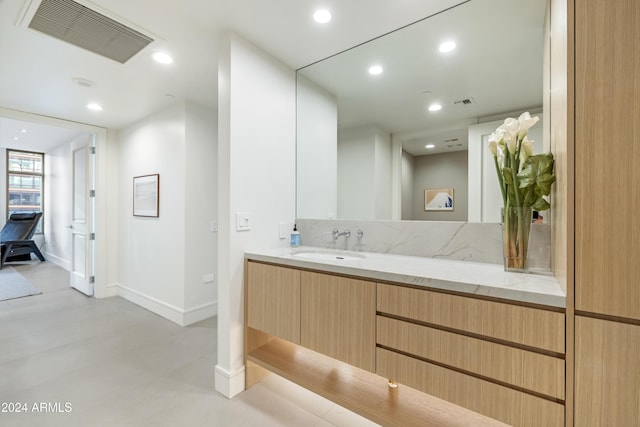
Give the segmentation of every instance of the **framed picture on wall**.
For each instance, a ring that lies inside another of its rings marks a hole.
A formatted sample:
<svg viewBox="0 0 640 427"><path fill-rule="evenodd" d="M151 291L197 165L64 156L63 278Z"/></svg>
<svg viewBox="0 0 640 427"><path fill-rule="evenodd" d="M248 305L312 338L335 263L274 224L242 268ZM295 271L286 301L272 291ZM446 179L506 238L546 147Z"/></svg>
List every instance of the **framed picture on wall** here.
<svg viewBox="0 0 640 427"><path fill-rule="evenodd" d="M425 199L425 211L454 211L454 188L444 188L442 189L424 189Z"/></svg>
<svg viewBox="0 0 640 427"><path fill-rule="evenodd" d="M133 178L133 215L143 217L159 217L159 174L153 174L151 175L139 176Z"/></svg>

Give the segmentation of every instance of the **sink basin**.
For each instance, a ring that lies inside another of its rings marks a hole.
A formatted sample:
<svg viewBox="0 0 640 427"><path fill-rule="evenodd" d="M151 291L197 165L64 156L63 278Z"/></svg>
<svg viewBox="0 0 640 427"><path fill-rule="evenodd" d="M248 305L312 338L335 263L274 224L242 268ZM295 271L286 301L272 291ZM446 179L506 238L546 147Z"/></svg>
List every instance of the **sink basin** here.
<svg viewBox="0 0 640 427"><path fill-rule="evenodd" d="M366 258L366 256L362 254L349 252L335 251L311 250L306 250L304 251L296 252L291 255L296 258L300 258L312 260L329 261L351 261L360 260Z"/></svg>

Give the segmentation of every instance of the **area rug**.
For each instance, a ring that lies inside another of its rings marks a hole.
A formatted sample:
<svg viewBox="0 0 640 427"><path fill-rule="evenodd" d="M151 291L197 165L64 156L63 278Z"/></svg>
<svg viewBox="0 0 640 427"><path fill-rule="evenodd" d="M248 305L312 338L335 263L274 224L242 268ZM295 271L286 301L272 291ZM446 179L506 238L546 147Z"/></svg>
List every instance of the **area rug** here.
<svg viewBox="0 0 640 427"><path fill-rule="evenodd" d="M12 299L41 294L42 292L33 287L33 285L23 276L13 268L5 266L0 272L0 301L8 300Z"/></svg>

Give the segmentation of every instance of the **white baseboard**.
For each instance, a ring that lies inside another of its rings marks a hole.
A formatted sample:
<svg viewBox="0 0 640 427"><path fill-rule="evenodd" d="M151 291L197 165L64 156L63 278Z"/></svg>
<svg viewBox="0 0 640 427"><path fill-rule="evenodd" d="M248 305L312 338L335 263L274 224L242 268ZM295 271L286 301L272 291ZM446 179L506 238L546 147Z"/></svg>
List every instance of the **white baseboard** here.
<svg viewBox="0 0 640 427"><path fill-rule="evenodd" d="M240 369L230 372L218 365L215 365L215 390L228 398L232 398L245 390L245 368L243 365Z"/></svg>
<svg viewBox="0 0 640 427"><path fill-rule="evenodd" d="M45 251L44 255L46 260L62 268L67 271L71 271L71 264L70 262L55 255L49 252Z"/></svg>
<svg viewBox="0 0 640 427"><path fill-rule="evenodd" d="M180 308L164 302L135 290L119 284L117 286L117 294L127 300L167 319L181 326L186 326L213 316L217 314L217 302L208 303L191 309L185 310L180 309Z"/></svg>
<svg viewBox="0 0 640 427"><path fill-rule="evenodd" d="M217 305L217 300L200 306L185 310L183 316L183 325L185 326L193 324L205 319L215 316L217 313L218 306Z"/></svg>
<svg viewBox="0 0 640 427"><path fill-rule="evenodd" d="M113 283L106 286L105 294L100 296L96 295L97 298L105 298L117 296L119 295L119 284L117 283Z"/></svg>

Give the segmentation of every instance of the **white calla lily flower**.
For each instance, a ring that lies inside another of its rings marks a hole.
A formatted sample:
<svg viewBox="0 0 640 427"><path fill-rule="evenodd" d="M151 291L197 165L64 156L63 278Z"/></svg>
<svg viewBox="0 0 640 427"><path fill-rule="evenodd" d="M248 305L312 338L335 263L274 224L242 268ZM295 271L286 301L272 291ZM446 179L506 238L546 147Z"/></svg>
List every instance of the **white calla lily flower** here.
<svg viewBox="0 0 640 427"><path fill-rule="evenodd" d="M518 134L518 138L524 138L527 134L529 129L538 122L539 118L538 116L531 117L529 113L525 112L526 113L521 114L518 119L519 127Z"/></svg>

